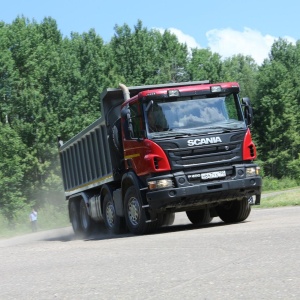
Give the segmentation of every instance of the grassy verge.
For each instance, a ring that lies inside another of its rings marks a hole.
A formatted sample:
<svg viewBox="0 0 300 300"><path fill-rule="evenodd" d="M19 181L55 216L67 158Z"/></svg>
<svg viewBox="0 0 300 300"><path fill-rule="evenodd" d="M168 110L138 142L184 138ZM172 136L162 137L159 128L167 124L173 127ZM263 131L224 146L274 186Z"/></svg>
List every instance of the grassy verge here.
<svg viewBox="0 0 300 300"><path fill-rule="evenodd" d="M299 189L286 190L282 191L274 192L268 192L263 194L264 196L261 200L261 204L258 206L253 206L256 208L270 208L286 206L296 206L300 205L300 186Z"/></svg>
<svg viewBox="0 0 300 300"><path fill-rule="evenodd" d="M266 176L267 177L263 177L263 186L262 188L263 192L278 191L289 189L297 188L298 186L300 189L300 184L299 180L294 179L287 177L279 179L274 178Z"/></svg>
<svg viewBox="0 0 300 300"><path fill-rule="evenodd" d="M270 208L284 206L293 206L300 205L300 191L299 180L293 179L286 177L287 178L278 179L270 177L263 177L263 186L262 188L263 192L263 196L261 200L261 204L258 206L253 206L256 208Z"/></svg>
<svg viewBox="0 0 300 300"><path fill-rule="evenodd" d="M54 229L69 226L68 212L66 206L61 206L57 207L53 205L49 204L39 210L38 211L38 231ZM19 211L16 217L16 221L13 225L9 225L4 217L0 213L0 239L5 238L31 233L31 225L29 219L30 210L28 211Z"/></svg>

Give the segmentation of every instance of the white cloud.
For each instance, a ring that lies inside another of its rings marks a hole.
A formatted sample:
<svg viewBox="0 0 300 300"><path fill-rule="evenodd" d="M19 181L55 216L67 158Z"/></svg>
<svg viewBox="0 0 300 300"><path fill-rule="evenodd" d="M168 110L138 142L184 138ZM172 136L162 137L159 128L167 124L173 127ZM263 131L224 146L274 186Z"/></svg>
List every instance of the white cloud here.
<svg viewBox="0 0 300 300"><path fill-rule="evenodd" d="M213 52L220 54L223 58L227 58L239 54L250 56L260 65L268 56L272 45L277 38L270 35L263 35L258 31L245 27L243 32L234 30L230 28L220 29L212 29L206 33L208 47ZM176 35L180 43L185 43L189 49L196 48L201 49L202 47L197 42L195 38L182 32L181 30L174 28L168 28L167 30ZM296 39L285 35L284 39L293 44L296 44ZM165 29L157 28L162 33L164 33Z"/></svg>
<svg viewBox="0 0 300 300"><path fill-rule="evenodd" d="M173 34L175 34L177 37L179 42L185 44L186 44L189 49L194 48L203 48L196 42L195 38L189 35L185 34L180 30L175 28L171 28L167 29Z"/></svg>
<svg viewBox="0 0 300 300"><path fill-rule="evenodd" d="M206 36L208 40L208 46L212 52L217 52L224 58L230 57L237 54L248 55L252 57L258 64L262 64L263 60L268 57L271 47L274 42L277 38L270 35L263 35L258 31L250 29L245 27L243 32L236 31L232 29L228 28L224 29L214 29L207 32ZM289 42L295 44L296 40L290 37L283 37Z"/></svg>
<svg viewBox="0 0 300 300"><path fill-rule="evenodd" d="M197 42L194 37L191 36L183 33L181 30L174 28L168 28L167 30L171 33L175 35L180 43L185 44L187 45L188 49L195 48L202 48ZM165 29L160 28L156 28L163 34L165 31Z"/></svg>

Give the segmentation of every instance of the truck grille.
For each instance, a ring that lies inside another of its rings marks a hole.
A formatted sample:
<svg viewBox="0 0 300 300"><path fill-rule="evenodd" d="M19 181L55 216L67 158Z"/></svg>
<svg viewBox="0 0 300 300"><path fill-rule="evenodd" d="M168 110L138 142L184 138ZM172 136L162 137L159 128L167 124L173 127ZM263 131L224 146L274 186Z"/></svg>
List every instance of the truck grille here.
<svg viewBox="0 0 300 300"><path fill-rule="evenodd" d="M163 142L159 143L166 153L168 157L173 170L185 170L189 169L190 170L194 168L200 169L204 168L222 166L230 165L234 163L242 161L242 152L243 134L239 134L237 135L233 135L227 143L222 143L214 145L204 145L185 148L180 147L174 142Z"/></svg>

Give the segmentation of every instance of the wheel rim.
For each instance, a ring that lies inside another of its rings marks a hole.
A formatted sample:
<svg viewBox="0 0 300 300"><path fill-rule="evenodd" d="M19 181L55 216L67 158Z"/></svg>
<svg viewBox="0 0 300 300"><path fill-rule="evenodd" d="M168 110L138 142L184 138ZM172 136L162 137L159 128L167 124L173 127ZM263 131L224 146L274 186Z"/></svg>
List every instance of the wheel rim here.
<svg viewBox="0 0 300 300"><path fill-rule="evenodd" d="M115 214L115 210L113 205L110 201L106 207L106 219L109 227L113 227L114 226Z"/></svg>
<svg viewBox="0 0 300 300"><path fill-rule="evenodd" d="M139 224L140 216L140 206L138 201L139 200L134 197L131 197L128 203L128 216L129 220L133 226L137 226Z"/></svg>

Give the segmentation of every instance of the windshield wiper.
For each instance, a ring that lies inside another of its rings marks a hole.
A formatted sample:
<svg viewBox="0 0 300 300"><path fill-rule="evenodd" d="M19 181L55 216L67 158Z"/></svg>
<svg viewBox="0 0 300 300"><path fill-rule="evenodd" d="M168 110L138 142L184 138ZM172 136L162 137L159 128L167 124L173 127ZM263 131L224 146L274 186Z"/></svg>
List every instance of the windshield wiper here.
<svg viewBox="0 0 300 300"><path fill-rule="evenodd" d="M178 137L189 136L193 134L186 132L170 131L165 131L161 132L158 132L152 133L152 137Z"/></svg>
<svg viewBox="0 0 300 300"><path fill-rule="evenodd" d="M231 125L215 126L207 127L210 129L217 129L228 130L232 130L243 129L243 126L242 126L235 124L235 126Z"/></svg>
<svg viewBox="0 0 300 300"><path fill-rule="evenodd" d="M240 124L224 124L222 125L211 126L203 127L198 127L193 129L204 131L202 130L221 130L223 132L227 132L231 130L237 130L245 128Z"/></svg>

